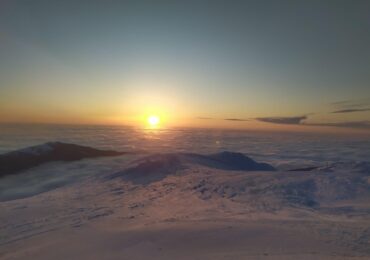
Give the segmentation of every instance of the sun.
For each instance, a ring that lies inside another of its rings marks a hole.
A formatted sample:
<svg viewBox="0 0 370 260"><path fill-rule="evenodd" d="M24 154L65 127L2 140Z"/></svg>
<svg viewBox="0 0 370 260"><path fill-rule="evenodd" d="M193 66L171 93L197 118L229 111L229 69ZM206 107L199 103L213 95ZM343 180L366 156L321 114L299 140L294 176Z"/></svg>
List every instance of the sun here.
<svg viewBox="0 0 370 260"><path fill-rule="evenodd" d="M160 118L159 117L155 115L152 115L148 117L147 120L148 124L153 127L157 126L160 122Z"/></svg>

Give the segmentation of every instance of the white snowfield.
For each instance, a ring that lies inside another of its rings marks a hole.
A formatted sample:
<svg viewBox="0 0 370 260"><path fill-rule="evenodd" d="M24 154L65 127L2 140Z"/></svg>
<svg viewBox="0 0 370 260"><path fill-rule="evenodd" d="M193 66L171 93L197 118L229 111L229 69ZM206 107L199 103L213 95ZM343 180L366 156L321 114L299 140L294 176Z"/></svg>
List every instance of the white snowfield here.
<svg viewBox="0 0 370 260"><path fill-rule="evenodd" d="M272 171L248 169L248 164L243 164L246 168L242 170L230 167L229 162L244 161L240 156L232 153L220 157L206 158L201 156L185 154L168 154L154 155L122 164L120 171L106 167L96 168L100 173L82 178L29 197L0 201L0 259L184 259L361 259L370 259L370 178L369 163L335 164L309 171ZM6 176L1 182L13 183L10 178L22 178L22 176ZM121 159L108 159L116 162Z"/></svg>

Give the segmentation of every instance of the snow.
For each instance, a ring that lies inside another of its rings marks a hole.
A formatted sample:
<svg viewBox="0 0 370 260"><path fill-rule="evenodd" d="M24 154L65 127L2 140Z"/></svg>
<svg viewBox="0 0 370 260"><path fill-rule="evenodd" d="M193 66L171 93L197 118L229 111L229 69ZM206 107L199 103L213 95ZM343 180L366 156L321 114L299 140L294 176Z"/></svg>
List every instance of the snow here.
<svg viewBox="0 0 370 260"><path fill-rule="evenodd" d="M74 183L31 197L1 203L0 227L2 231L0 242L0 254L3 259L54 259L59 257L72 259L240 259L339 259L369 257L370 223L370 190L352 180L367 176L360 174L353 176L347 173L340 173L333 181L331 174L315 172L284 172L258 171L246 172L211 168L199 165L188 165L187 169L182 169L161 179L143 184L120 178L110 179L102 178L110 175L109 171L91 178L81 179ZM353 181L353 187L347 187L344 180ZM350 196L339 198L353 189Z"/></svg>
<svg viewBox="0 0 370 260"><path fill-rule="evenodd" d="M309 171L298 171L272 170L272 166L258 162L242 153L225 151L211 154L175 152L171 153L133 154L89 160L49 163L16 175L7 176L0 179L0 259L206 259L370 259L370 194L369 161L341 161L320 165Z"/></svg>

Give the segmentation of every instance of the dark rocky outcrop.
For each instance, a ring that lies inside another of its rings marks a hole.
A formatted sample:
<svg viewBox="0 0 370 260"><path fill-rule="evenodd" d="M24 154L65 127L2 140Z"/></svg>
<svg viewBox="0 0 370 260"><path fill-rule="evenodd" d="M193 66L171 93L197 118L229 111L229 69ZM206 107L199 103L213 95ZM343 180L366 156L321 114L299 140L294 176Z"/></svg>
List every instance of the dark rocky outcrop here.
<svg viewBox="0 0 370 260"><path fill-rule="evenodd" d="M6 175L15 174L33 167L35 167L48 162L59 161L73 161L88 158L107 156L115 156L125 154L121 152L105 150L101 150L85 146L59 142L51 142L40 145L34 146L3 154L0 154L0 178Z"/></svg>

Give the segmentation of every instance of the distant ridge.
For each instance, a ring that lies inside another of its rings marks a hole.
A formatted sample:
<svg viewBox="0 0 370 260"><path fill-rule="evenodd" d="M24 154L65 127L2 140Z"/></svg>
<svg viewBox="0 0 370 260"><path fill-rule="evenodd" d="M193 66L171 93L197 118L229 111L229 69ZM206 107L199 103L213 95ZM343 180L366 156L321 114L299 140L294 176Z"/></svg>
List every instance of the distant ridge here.
<svg viewBox="0 0 370 260"><path fill-rule="evenodd" d="M124 152L120 152L107 150L101 150L90 147L67 143L59 142L49 142L47 143L18 150L10 152L4 154L0 154L0 178L6 175L15 174L27 169L35 167L44 163L55 161L71 161L80 160L86 158L90 158L108 156L116 156L124 154Z"/></svg>

